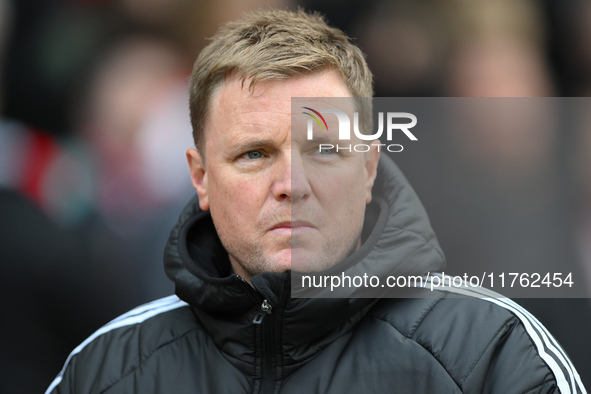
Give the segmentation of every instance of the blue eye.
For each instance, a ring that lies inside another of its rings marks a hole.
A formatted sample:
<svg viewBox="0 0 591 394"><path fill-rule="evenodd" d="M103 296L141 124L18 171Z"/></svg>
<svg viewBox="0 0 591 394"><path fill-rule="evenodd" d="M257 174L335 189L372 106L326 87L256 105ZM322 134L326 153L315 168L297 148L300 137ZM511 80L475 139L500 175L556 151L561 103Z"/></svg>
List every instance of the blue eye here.
<svg viewBox="0 0 591 394"><path fill-rule="evenodd" d="M263 157L263 154L259 151L249 151L251 152L247 152L247 157L250 159L259 159Z"/></svg>
<svg viewBox="0 0 591 394"><path fill-rule="evenodd" d="M332 148L323 147L319 148L319 153L325 155L333 154L335 151L335 149L333 148Z"/></svg>

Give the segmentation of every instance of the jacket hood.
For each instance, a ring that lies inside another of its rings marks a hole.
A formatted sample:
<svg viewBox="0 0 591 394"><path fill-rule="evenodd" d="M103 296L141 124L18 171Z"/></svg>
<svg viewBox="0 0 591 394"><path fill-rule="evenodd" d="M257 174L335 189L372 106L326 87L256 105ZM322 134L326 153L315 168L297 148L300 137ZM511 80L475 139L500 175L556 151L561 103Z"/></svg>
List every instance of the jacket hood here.
<svg viewBox="0 0 591 394"><path fill-rule="evenodd" d="M296 362L313 354L325 342L335 338L354 325L376 301L361 289L348 289L344 292L330 292L325 288L315 290L296 288L302 274L292 272L259 274L251 278L252 286L238 275L233 274L228 256L218 237L209 212L200 211L196 196L186 206L171 233L164 255L165 270L168 277L175 282L175 293L194 308L199 319L214 336L214 340L223 350L230 339L223 335L225 324L233 334L251 323L263 300L267 300L282 317L287 331L283 334L286 350ZM377 177L372 192L372 203L368 205L363 232L364 241L360 249L328 270L315 275L403 275L421 275L444 268L445 260L425 211L414 191L393 161L381 154ZM247 343L240 351L249 352ZM236 353L235 343L231 348ZM289 335L291 329L294 337Z"/></svg>

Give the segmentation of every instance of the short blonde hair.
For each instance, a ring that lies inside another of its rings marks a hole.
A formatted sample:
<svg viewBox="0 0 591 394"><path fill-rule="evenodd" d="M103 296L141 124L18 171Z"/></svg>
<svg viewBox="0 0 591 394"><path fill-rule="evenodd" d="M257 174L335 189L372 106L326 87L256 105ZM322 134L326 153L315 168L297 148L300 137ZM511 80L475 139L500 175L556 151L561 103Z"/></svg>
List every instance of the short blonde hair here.
<svg viewBox="0 0 591 394"><path fill-rule="evenodd" d="M212 38L212 42L202 50L193 67L190 84L190 110L194 141L197 149L203 148L203 133L212 95L217 87L231 74L237 73L243 84L248 80L250 90L258 81L291 78L304 74L327 69L333 69L339 72L353 97L373 97L372 75L368 67L363 54L341 30L329 26L320 14L301 11L265 10L248 14L242 19L228 23ZM371 104L371 98L363 100ZM371 108L369 118L371 123Z"/></svg>

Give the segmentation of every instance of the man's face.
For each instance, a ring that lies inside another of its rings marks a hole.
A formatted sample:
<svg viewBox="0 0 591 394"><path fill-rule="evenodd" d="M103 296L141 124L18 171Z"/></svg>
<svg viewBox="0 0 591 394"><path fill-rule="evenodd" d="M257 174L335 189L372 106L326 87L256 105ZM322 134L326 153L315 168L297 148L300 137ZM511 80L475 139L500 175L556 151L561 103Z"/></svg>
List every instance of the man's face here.
<svg viewBox="0 0 591 394"><path fill-rule="evenodd" d="M292 113L291 97L350 97L349 91L337 71L327 71L286 80L263 81L255 85L254 92L250 92L246 83L244 88L237 77L231 77L214 93L206 124L204 138L205 164L196 149L188 149L187 154L193 184L197 191L201 209L210 211L219 236L230 257L235 272L247 279L262 272L281 272L291 269L301 272L318 271L332 266L358 248L366 204L370 202L379 154L375 148L368 153L319 151L318 142L306 140L306 115ZM318 99L311 106L327 106L326 100ZM353 139L346 144L360 143Z"/></svg>

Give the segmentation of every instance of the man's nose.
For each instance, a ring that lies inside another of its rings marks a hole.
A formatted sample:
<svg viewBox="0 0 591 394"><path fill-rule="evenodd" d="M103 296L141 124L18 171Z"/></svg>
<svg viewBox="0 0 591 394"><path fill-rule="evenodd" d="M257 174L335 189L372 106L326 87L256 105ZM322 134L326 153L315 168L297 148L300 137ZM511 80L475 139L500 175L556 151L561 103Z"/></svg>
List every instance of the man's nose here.
<svg viewBox="0 0 591 394"><path fill-rule="evenodd" d="M291 203L307 198L311 192L308 176L305 170L303 160L300 153L292 150L291 153L287 153L285 157L278 164L276 178L273 187L273 194L277 200L290 200Z"/></svg>

